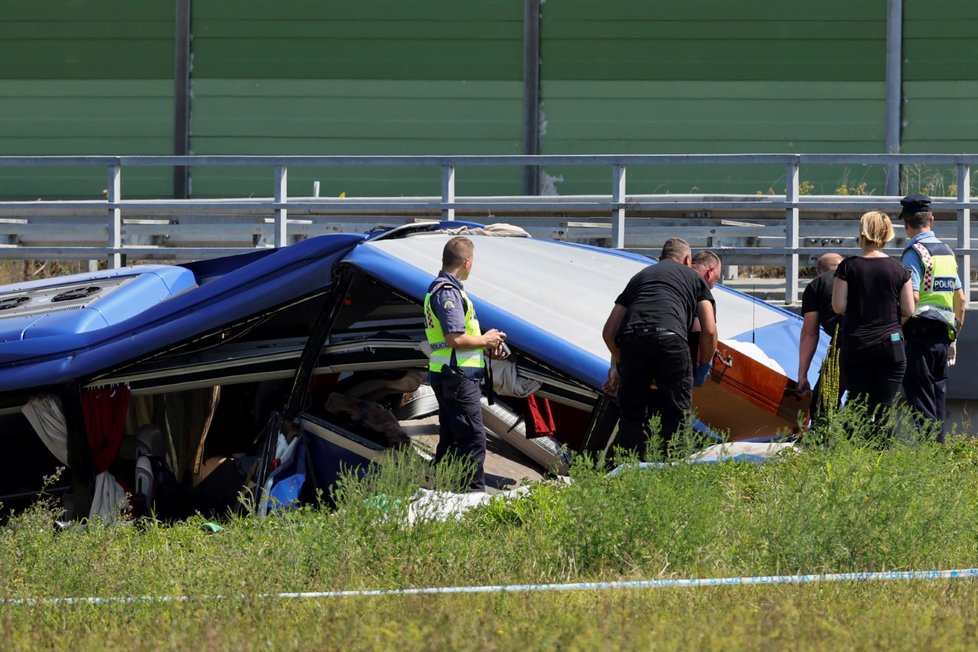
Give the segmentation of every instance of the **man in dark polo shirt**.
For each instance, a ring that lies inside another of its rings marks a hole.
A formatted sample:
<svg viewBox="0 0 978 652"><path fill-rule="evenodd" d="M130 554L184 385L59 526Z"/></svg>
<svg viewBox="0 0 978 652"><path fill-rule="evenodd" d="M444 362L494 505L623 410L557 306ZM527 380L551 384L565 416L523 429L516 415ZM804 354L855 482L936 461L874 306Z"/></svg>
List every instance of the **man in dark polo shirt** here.
<svg viewBox="0 0 978 652"><path fill-rule="evenodd" d="M811 389L808 377L810 366L820 338L819 329L826 332L836 344L841 343L841 337L836 338L836 328L842 336L842 316L835 313L832 308L832 292L835 270L843 259L842 255L829 251L818 258L816 269L819 275L807 285L803 293L802 306L803 325L800 338L797 388L799 392L812 392L810 414L812 425L816 423L819 417L821 387L823 383L821 368L815 387ZM840 374L838 395L835 399L837 405L846 388L844 377Z"/></svg>
<svg viewBox="0 0 978 652"><path fill-rule="evenodd" d="M658 263L649 266L633 276L617 299L602 331L602 336L611 354L611 364L605 389L609 393L618 392L620 415L617 445L645 456L654 451L645 449L650 436L649 418L657 413L661 420L662 453L667 452L668 445L690 412L692 388L700 386L707 378L717 342L714 301L709 286L702 276L691 268L691 250L686 241L676 238L665 243ZM694 375L687 334L692 330L694 318L699 318L701 332Z"/></svg>

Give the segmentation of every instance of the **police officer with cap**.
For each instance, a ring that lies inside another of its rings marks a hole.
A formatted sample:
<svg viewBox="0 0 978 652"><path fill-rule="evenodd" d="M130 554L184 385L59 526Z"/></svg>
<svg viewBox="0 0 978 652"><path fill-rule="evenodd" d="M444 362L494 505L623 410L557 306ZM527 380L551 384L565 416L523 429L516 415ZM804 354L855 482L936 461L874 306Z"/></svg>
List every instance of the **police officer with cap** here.
<svg viewBox="0 0 978 652"><path fill-rule="evenodd" d="M931 199L925 195L913 194L901 199L902 209L901 215L908 239L902 255L902 262L910 270L915 302L913 316L904 325L907 365L902 387L907 400L922 418L940 421L942 429L937 440L944 441L943 426L947 384L947 371L953 343L964 322L966 299L958 272L955 255L950 247L937 239L933 231L934 216L931 207Z"/></svg>
<svg viewBox="0 0 978 652"><path fill-rule="evenodd" d="M475 467L469 486L470 491L479 492L485 490L484 463L486 452L486 435L482 418L481 383L484 373L486 354L498 358L506 357L507 353L503 345L506 334L494 328L482 333L472 302L465 293L461 282L468 279L474 261L474 244L469 238L458 236L450 239L443 249L441 271L430 285L424 299L425 334L432 351L429 360L430 383L439 406L439 439L435 456L436 463L450 454L471 461Z"/></svg>

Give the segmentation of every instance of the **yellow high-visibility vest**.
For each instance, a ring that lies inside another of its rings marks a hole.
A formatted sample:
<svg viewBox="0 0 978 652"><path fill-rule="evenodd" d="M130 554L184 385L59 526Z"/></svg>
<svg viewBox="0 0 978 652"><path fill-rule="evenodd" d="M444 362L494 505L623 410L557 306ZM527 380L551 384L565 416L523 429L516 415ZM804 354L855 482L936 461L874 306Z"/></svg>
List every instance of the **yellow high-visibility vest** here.
<svg viewBox="0 0 978 652"><path fill-rule="evenodd" d="M949 336L953 342L956 336L955 318L953 310L953 294L958 277L956 259L951 249L943 243L924 243L918 242L907 248L905 252L912 248L920 256L924 273L921 279L918 302L913 316L943 321L948 327Z"/></svg>
<svg viewBox="0 0 978 652"><path fill-rule="evenodd" d="M448 346L441 324L434 311L431 304L432 292L425 294L424 303L425 333L428 342L431 346L432 350L429 361L429 370L433 372L441 372L444 365L451 365L453 351L456 359L456 366L464 368L480 369L485 367L483 348L455 350ZM482 334L473 304L462 289L458 288L463 301L465 321L465 334L478 336ZM446 283L435 287L434 291L451 284Z"/></svg>

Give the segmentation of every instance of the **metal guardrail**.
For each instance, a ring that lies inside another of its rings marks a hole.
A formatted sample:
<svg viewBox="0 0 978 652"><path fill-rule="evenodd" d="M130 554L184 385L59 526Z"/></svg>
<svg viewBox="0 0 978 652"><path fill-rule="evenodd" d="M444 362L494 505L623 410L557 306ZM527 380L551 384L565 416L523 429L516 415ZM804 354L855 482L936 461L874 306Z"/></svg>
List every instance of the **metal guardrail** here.
<svg viewBox="0 0 978 652"><path fill-rule="evenodd" d="M643 231L639 217L715 213L755 216L777 215L784 227L783 245L775 246L768 238L745 246L718 246L725 255L757 260L759 264L785 265L785 303L796 304L800 256L815 256L827 250L824 242L806 243L801 231L801 215L837 215L898 205L898 196L813 196L800 194L801 165L883 165L893 170L902 165L936 165L956 169L957 196L933 198L935 212L952 211L956 213L956 246L962 278L970 280L971 262L970 213L978 204L971 198L970 167L978 161L978 154L743 154L667 155L459 156L0 156L0 167L96 166L107 170L107 194L104 199L75 201L0 201L0 255L9 258L107 258L111 267L122 266L126 258L197 258L224 255L258 247L285 246L293 238L347 229L353 224L368 230L371 219L434 217L451 220L467 215L484 220L487 214L518 216L524 221L555 229L554 216L579 215L606 220L610 230L609 247L642 249L632 236ZM183 168L206 166L271 166L274 172L271 197L240 199L125 199L122 194L122 169L148 166ZM787 183L784 195L628 195L626 170L631 166L718 165L784 165ZM289 167L327 167L370 166L436 167L441 173L440 197L369 197L363 198L289 197L287 187ZM611 171L611 184L608 195L460 197L456 195L456 172L459 168L485 166L546 166L607 165ZM46 234L50 242L52 232L60 232L74 243L51 246L32 244L31 235ZM174 235L187 228L200 237L196 245ZM212 238L220 244L201 247Z"/></svg>

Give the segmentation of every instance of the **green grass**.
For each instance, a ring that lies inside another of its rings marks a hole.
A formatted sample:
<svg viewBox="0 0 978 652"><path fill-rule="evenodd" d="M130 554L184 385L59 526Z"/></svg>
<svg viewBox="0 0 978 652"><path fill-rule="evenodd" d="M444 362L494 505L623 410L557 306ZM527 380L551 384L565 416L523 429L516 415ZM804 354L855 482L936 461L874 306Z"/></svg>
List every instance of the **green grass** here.
<svg viewBox="0 0 978 652"><path fill-rule="evenodd" d="M838 415L828 445L812 445L776 464L676 465L657 470L630 469L613 477L584 458L573 465L573 484L544 483L516 500L499 500L456 521L404 524L408 500L428 469L404 455L363 480L347 479L336 493L337 510L304 509L266 518L231 516L216 535L201 531L202 518L176 524L111 527L96 523L83 530L57 532L49 525L54 513L40 506L13 518L0 533L0 598L35 598L73 596L190 596L189 602L164 604L0 606L0 637L6 649L85 648L440 649L833 648L973 648L978 620L978 581L952 580L509 594L364 597L299 600L257 600L258 593L363 589L954 568L978 566L978 442L957 438L942 446L922 441L881 446L863 433L877 432L855 408ZM455 482L451 471L433 481L445 487ZM247 597L215 601L214 595Z"/></svg>
<svg viewBox="0 0 978 652"><path fill-rule="evenodd" d="M267 602L246 601L215 604L200 602L168 605L44 607L6 611L3 621L4 649L326 649L363 650L372 649L513 650L517 649L618 650L649 649L898 649L973 649L978 619L978 592L973 584L930 583L712 588L545 594L387 597L339 600Z"/></svg>

